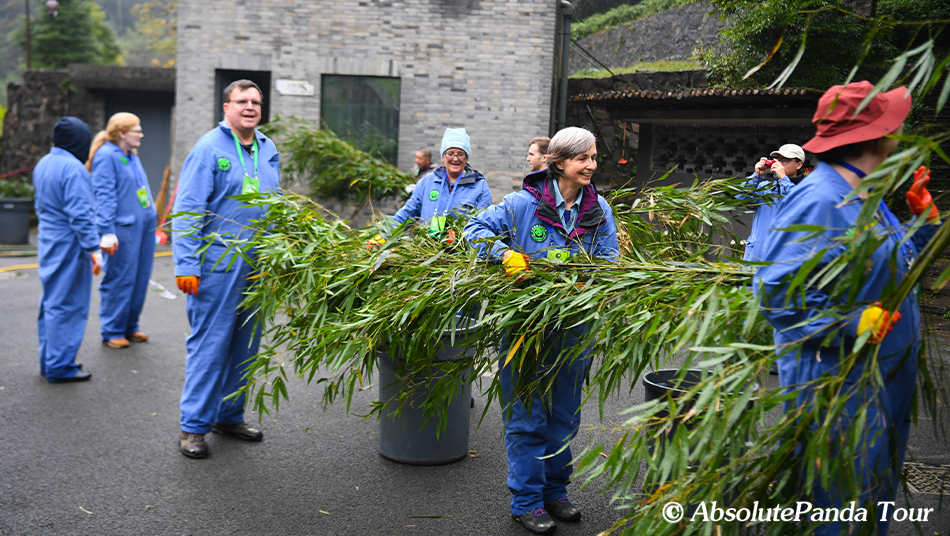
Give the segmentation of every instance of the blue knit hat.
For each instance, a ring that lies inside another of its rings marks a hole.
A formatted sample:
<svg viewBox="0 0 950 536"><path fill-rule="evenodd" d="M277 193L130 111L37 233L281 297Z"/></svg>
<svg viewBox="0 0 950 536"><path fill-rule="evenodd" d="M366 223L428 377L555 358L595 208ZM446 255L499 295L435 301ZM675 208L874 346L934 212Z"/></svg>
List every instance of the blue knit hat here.
<svg viewBox="0 0 950 536"><path fill-rule="evenodd" d="M442 141L440 154L443 155L448 149L453 148L462 149L470 159L471 155L470 148L470 137L466 132L465 128L446 128Z"/></svg>

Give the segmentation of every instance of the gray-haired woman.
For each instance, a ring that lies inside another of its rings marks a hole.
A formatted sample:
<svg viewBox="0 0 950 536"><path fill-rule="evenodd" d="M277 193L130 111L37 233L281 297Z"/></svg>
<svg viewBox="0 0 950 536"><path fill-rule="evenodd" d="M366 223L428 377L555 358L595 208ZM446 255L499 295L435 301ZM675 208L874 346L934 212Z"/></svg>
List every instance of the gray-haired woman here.
<svg viewBox="0 0 950 536"><path fill-rule="evenodd" d="M525 277L530 259L542 258L562 263L578 253L615 260L620 253L612 210L590 182L597 167L595 138L588 130L568 126L551 139L547 156L548 167L525 176L522 191L509 194L502 201L471 220L463 231L467 241L500 237L494 241L474 244L480 256L502 264L509 276ZM522 379L522 383L533 380L550 382L550 399L533 393L529 402L524 393L515 393L519 366L514 360L506 365L507 348L501 348L499 366L505 417L505 438L509 465L508 486L513 496L511 504L512 516L532 532L546 534L557 530L552 516L565 521L578 521L582 514L567 498L566 486L572 473L572 455L568 444L579 428L582 382L590 363L589 349L577 349L585 337L586 327L579 326L569 330L550 329L534 377Z"/></svg>

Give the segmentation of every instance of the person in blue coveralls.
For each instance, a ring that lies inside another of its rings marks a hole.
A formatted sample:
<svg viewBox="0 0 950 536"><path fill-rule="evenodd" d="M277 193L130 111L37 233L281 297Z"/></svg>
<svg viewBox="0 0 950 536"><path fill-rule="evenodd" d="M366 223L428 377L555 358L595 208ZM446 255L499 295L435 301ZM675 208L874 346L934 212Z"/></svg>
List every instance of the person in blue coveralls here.
<svg viewBox="0 0 950 536"><path fill-rule="evenodd" d="M96 196L96 222L101 237L100 248L112 254L105 259L103 278L99 286L101 299L99 311L101 337L104 344L111 348L126 348L131 342L146 342L149 336L139 329L139 318L143 308L152 271L155 247L154 231L157 224L157 214L146 174L137 153L143 134L139 118L131 113L120 112L109 119L106 129L98 133L94 139L86 166L91 171Z"/></svg>
<svg viewBox="0 0 950 536"><path fill-rule="evenodd" d="M470 220L464 229L464 239L475 247L480 257L501 263L509 277L524 277L531 258L562 262L576 255L588 255L613 260L619 258L619 245L611 208L590 181L597 167L595 138L588 130L568 126L550 140L547 156L547 169L530 173L523 179L523 190L509 194L501 202ZM568 444L578 431L583 380L590 366L589 348L578 352L576 347L584 337L585 327L569 331L551 330L538 376L554 376L549 399L534 391L529 402L513 390L518 374L513 363L505 367L503 356L499 361L508 466L508 486L512 494L511 515L531 532L542 534L554 532L557 527L551 516L566 521L579 521L582 513L567 497L566 487L572 474L572 455ZM502 348L499 355L507 356L508 348Z"/></svg>
<svg viewBox="0 0 950 536"><path fill-rule="evenodd" d="M869 343L877 346L876 371L883 380L882 390L859 382L869 361L858 361L845 381L843 394L849 396L842 422L842 435L863 403L868 405L868 418L858 437L859 456L854 467L862 481L863 497L841 497L833 481L829 490L816 483L816 490L806 499L816 508L840 507L856 500L860 506L894 500L900 469L906 451L921 343L921 319L916 295L912 292L895 311L886 311L879 305L888 288L905 277L919 252L936 231L941 219L926 186L930 174L924 166L917 170L907 200L913 214L927 220L908 241L904 241L909 226L901 224L883 201L877 209L877 218L872 228L884 241L862 266L866 270L864 286L855 290L856 307L852 316L839 319L820 314L820 310L834 303L824 287L808 285L801 296L788 303L785 290L803 264L812 260L817 252L824 252L812 274L817 273L844 249L835 239L856 231L856 222L867 194L849 198L854 189L897 148L898 140L887 136L899 134L912 104L906 87L874 95L865 107L859 108L875 87L866 81L831 87L821 98L813 120L818 132L803 148L816 154L820 164L783 200L772 226L780 229L799 224L824 227L817 236L807 231L771 232L760 253L763 260L772 264L760 267L754 278L754 289L763 305L762 311L774 329L775 344L783 354L778 358L780 383L787 387L814 381L825 375L843 374L839 366L841 358L850 353L857 339L869 331ZM800 407L812 408L815 403L811 387L787 404L786 410L790 415ZM877 523L877 534L886 535L889 520L881 521L882 511L868 513L868 523ZM817 527L815 534L838 534L842 528L837 522ZM818 461L801 457L798 461L803 471Z"/></svg>
<svg viewBox="0 0 950 536"><path fill-rule="evenodd" d="M750 235L746 241L743 260L748 261L760 261L754 253L755 244L762 241L767 233L771 232L773 219L779 202L798 181L798 175L804 164L805 156L803 149L796 144L786 144L772 152L769 158L762 157L755 165L754 172L742 186L755 189L754 195L740 195L740 199L748 200L755 203L752 227ZM766 194L774 199L769 203L763 203Z"/></svg>
<svg viewBox="0 0 950 536"><path fill-rule="evenodd" d="M223 400L247 383L242 378L247 360L258 352L260 331L255 329L255 319L251 312L239 307L250 273L250 266L239 254L230 252L221 238L216 236L205 251L198 253L212 233L232 239L248 238L248 224L264 217L264 208L249 205L233 197L241 194L279 192L280 165L278 152L273 141L256 129L261 120L262 93L254 81L238 80L224 90L224 120L198 141L185 161L180 175L174 212L197 214L173 219L173 254L177 287L186 294L186 309L192 332L186 341L187 353L185 380L180 401L180 450L186 457L203 458L209 454L205 434L212 432L247 441L263 440L261 431L246 424L244 420L245 397Z"/></svg>
<svg viewBox="0 0 950 536"><path fill-rule="evenodd" d="M444 165L422 177L417 183L408 201L400 208L392 219L398 226L411 219L429 227L430 236L439 237L444 232L448 216L458 218L467 216L490 205L492 200L491 191L483 175L469 166L468 161L471 154L471 140L464 128L447 128L442 139L441 152ZM368 242L369 247L377 246L385 240L380 234Z"/></svg>
<svg viewBox="0 0 950 536"><path fill-rule="evenodd" d="M102 264L102 257L94 219L94 201L90 176L83 163L89 152L91 133L86 123L75 117L63 117L54 125L52 137L54 147L36 166L33 176L35 210L38 218L38 244L39 270L42 292L39 302L38 327L40 371L50 384L91 380L92 374L75 361L87 324L93 276L99 274Z"/></svg>

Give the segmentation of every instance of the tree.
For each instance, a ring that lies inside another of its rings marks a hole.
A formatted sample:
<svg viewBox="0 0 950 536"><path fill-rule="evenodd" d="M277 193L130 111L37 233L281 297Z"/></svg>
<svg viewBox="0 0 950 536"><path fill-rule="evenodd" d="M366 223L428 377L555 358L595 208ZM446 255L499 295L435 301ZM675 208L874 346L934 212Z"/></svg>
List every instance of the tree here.
<svg viewBox="0 0 950 536"><path fill-rule="evenodd" d="M853 67L857 69L855 79L879 79L888 68L888 61L915 43L933 38L936 52L946 51L950 44L941 32L947 24L950 10L941 0L879 0L877 17L871 19L858 16L843 7L842 0L790 0L779 2L761 2L757 0L710 0L720 17L729 21L729 27L720 34L722 51L704 50L700 56L721 78L726 86L753 86L767 84L777 79L801 52L796 68L787 81L787 85L824 89L847 78Z"/></svg>
<svg viewBox="0 0 950 536"><path fill-rule="evenodd" d="M105 21L105 14L97 3L87 0L62 0L57 17L48 15L44 0L37 0L31 19L31 37L32 67L61 69L72 63L88 63L108 65L119 63L121 52L112 29ZM25 34L22 25L17 27L12 37L13 42L18 46L25 49Z"/></svg>
<svg viewBox="0 0 950 536"><path fill-rule="evenodd" d="M176 24L177 20L177 1L155 0L136 4L131 8L131 13L136 19L133 28L127 31L120 39L124 52L123 57L123 62L128 65L146 65L158 67L174 67L177 42Z"/></svg>

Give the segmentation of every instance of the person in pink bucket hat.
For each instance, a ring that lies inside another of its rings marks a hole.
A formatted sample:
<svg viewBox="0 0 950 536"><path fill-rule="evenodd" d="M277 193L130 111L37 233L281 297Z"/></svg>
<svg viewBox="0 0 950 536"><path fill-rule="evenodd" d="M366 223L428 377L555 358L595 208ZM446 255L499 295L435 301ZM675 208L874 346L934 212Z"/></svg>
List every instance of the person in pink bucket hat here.
<svg viewBox="0 0 950 536"><path fill-rule="evenodd" d="M826 407L818 410L819 423L828 418L837 419L843 445L849 442L847 427L856 422L863 405L867 405L866 423L860 431L854 467L863 495L849 496L841 469L825 487L816 476L813 490L805 491L805 474L819 469L817 455L805 456L801 446L793 453L801 479L797 492L815 508L846 507L853 501L867 510L867 523L876 523L878 535L886 535L893 507L885 513L881 502L894 501L908 438L921 342L921 319L916 295L912 292L895 311L885 311L879 304L886 290L899 283L940 224L940 216L926 187L930 172L923 166L914 173L914 183L906 199L914 216L928 220L905 242L909 226L898 221L883 200L877 208L875 225L868 227L882 242L867 261L863 287L847 291L848 297L831 291L833 285L807 284L789 300L786 289L800 268L818 254L822 255L811 274L818 274L846 249L840 239L856 232L858 216L869 194L852 195L863 179L895 152L903 125L911 107L911 96L905 87L875 94L863 109L860 104L873 92L875 85L865 81L831 87L821 98L813 119L817 134L802 147L817 156L818 166L782 200L772 226L777 230L769 234L761 250L762 260L771 264L758 269L752 286L774 331L780 381L783 386L803 385L823 377L842 374L840 363L865 337L876 357L859 361L852 368L840 394L847 399L845 412L831 416ZM809 386L786 405L786 413L815 409L815 390ZM861 379L867 367L875 367L884 385L874 387ZM852 313L842 318L820 313L832 305L843 308L850 303ZM817 526L814 534L839 534L844 527L837 522ZM824 232L781 231L796 225L821 226Z"/></svg>

